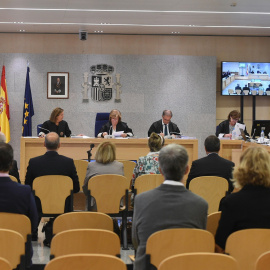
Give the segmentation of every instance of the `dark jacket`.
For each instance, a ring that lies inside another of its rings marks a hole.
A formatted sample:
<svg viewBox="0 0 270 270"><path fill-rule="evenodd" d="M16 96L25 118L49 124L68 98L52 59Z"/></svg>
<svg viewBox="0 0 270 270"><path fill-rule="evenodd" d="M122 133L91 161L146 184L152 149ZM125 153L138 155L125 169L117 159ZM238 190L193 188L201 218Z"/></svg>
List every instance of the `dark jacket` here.
<svg viewBox="0 0 270 270"><path fill-rule="evenodd" d="M62 120L59 124L58 126L54 123L49 120L43 123L42 128L45 128L40 130L46 134L50 132L55 132L61 137L65 137L63 136L70 137L71 135L71 130L70 130L68 125L66 121Z"/></svg>
<svg viewBox="0 0 270 270"><path fill-rule="evenodd" d="M150 137L151 133L154 132L158 134L161 133L163 133L163 129L162 120L157 120L159 121L154 122L150 127L148 131L148 137ZM180 131L178 127L175 123L171 122L169 122L169 132L172 133L170 132L175 132L180 133Z"/></svg>
<svg viewBox="0 0 270 270"><path fill-rule="evenodd" d="M132 133L132 137L133 135L132 129L130 129L126 123L121 121L122 122L118 122L118 124L116 126L116 131L123 131L125 133ZM101 133L106 132L109 134L107 135L112 135L112 125L110 121L108 122L104 125L102 127L100 131L98 132Z"/></svg>
<svg viewBox="0 0 270 270"><path fill-rule="evenodd" d="M220 123L217 127L216 132L216 136L218 137L220 133L229 134L230 131L229 126L229 120L224 120L224 121ZM244 131L247 137L248 135L249 137L248 131L247 133L246 126ZM243 124L244 124L243 122L239 121L238 122L238 123Z"/></svg>

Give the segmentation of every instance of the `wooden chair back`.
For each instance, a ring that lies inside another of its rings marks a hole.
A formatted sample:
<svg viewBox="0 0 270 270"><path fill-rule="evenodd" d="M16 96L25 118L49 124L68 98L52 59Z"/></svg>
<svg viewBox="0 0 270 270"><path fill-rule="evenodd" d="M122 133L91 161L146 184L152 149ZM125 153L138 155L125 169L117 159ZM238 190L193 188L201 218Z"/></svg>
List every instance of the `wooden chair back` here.
<svg viewBox="0 0 270 270"><path fill-rule="evenodd" d="M61 232L55 235L52 240L51 245L51 255L55 258L63 255L84 253L103 254L111 255L116 256L120 254L120 240L117 234L113 232L107 230L93 229L75 229Z"/></svg>
<svg viewBox="0 0 270 270"><path fill-rule="evenodd" d="M6 259L10 264L12 268L13 269L17 268L18 265L20 265L20 269L25 269L25 242L22 235L16 231L4 229L0 229L0 257Z"/></svg>
<svg viewBox="0 0 270 270"><path fill-rule="evenodd" d="M18 182L17 178L11 175L9 175L10 179L13 181L18 183Z"/></svg>
<svg viewBox="0 0 270 270"><path fill-rule="evenodd" d="M207 226L206 230L213 234L215 236L219 223L220 218L221 216L221 212L219 211L217 212L215 212L208 215L207 222Z"/></svg>
<svg viewBox="0 0 270 270"><path fill-rule="evenodd" d="M119 210L121 198L125 196L126 190L128 190L130 184L126 177L120 175L107 174L103 175L98 175L91 178L88 183L88 190L90 190L92 196L95 198L98 212L106 213L108 214L119 213Z"/></svg>
<svg viewBox="0 0 270 270"><path fill-rule="evenodd" d="M127 179L127 180L131 181L133 174L134 169L136 165L137 164L133 161L127 160L117 160L122 163L123 163L124 167L124 175Z"/></svg>
<svg viewBox="0 0 270 270"><path fill-rule="evenodd" d="M255 266L255 270L269 270L270 268L270 251L268 251L264 253L257 259Z"/></svg>
<svg viewBox="0 0 270 270"><path fill-rule="evenodd" d="M237 261L232 257L227 255L214 253L194 252L196 253L188 253L175 255L168 258L161 262L157 270L168 270L189 269L212 270L237 270L239 269Z"/></svg>
<svg viewBox="0 0 270 270"><path fill-rule="evenodd" d="M71 213L66 213L61 215L56 218L53 224L53 234L57 234L60 232L68 230L77 229L101 229L106 230L113 231L113 221L111 217L103 213L95 212L69 212Z"/></svg>
<svg viewBox="0 0 270 270"><path fill-rule="evenodd" d="M89 164L88 161L84 160L74 160L74 162L76 169L79 180L80 186L80 191L82 191L82 187L84 183L84 180L85 178L88 165Z"/></svg>
<svg viewBox="0 0 270 270"><path fill-rule="evenodd" d="M77 270L83 270L87 269L96 270L106 269L115 270L126 270L127 268L124 262L120 259L114 256L109 255L97 254L73 254L69 255L61 256L52 260L45 266L44 270L60 270L58 269L72 270L76 269Z"/></svg>
<svg viewBox="0 0 270 270"><path fill-rule="evenodd" d="M73 183L71 178L67 176L57 175L48 175L44 176L41 176L34 179L33 184L33 189L35 193L35 197L36 195L41 200L42 210L43 214L60 214L64 213L65 203L66 198L73 193Z"/></svg>
<svg viewBox="0 0 270 270"><path fill-rule="evenodd" d="M228 182L225 178L214 176L201 176L203 177L198 177L191 180L189 186L189 190L205 199L208 203L209 208L208 209L208 214L210 214L218 211L219 207L220 200L225 196L227 191L228 191L229 185L228 187Z"/></svg>
<svg viewBox="0 0 270 270"><path fill-rule="evenodd" d="M260 255L267 251L270 251L270 229L246 229L244 230L236 231L229 236L227 240L225 248L225 252L236 259L239 263L240 269L250 270L254 270L256 262Z"/></svg>
<svg viewBox="0 0 270 270"><path fill-rule="evenodd" d="M160 174L144 174L146 175L142 175L136 178L135 182L134 189L136 189L136 195L140 194L141 193L155 188L159 186L163 183L164 179L164 177Z"/></svg>
<svg viewBox="0 0 270 270"><path fill-rule="evenodd" d="M10 265L9 261L3 258L0 258L0 269L3 270L12 270L11 263Z"/></svg>
<svg viewBox="0 0 270 270"><path fill-rule="evenodd" d="M213 235L209 232L205 230L198 229L184 228L179 228L177 229L168 229L156 232L149 237L147 241L146 248L146 253L148 257L150 255L150 263L156 267L165 259L173 255L184 253L193 252L214 252L215 248L215 243ZM146 266L150 268L150 265Z"/></svg>

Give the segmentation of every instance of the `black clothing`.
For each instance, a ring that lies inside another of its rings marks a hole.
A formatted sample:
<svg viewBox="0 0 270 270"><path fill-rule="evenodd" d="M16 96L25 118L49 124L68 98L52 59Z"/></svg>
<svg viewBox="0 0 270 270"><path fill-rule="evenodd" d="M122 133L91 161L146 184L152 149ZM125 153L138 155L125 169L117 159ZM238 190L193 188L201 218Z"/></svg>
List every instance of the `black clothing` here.
<svg viewBox="0 0 270 270"><path fill-rule="evenodd" d="M217 126L216 132L216 136L218 137L220 133L227 134L231 133L230 132L229 125L229 120L226 120L222 122ZM247 133L246 126L244 131L246 136L249 136L248 131ZM245 124L242 122L238 121L239 124Z"/></svg>
<svg viewBox="0 0 270 270"><path fill-rule="evenodd" d="M150 137L151 133L154 132L158 134L161 133L163 133L163 127L162 120L157 120L159 121L154 122L150 127L148 131L148 137ZM175 123L171 122L170 121L168 125L170 134L171 132L175 132L180 133L180 131L178 127Z"/></svg>
<svg viewBox="0 0 270 270"><path fill-rule="evenodd" d="M50 132L55 132L61 137L65 137L63 136L70 137L71 135L71 130L70 130L68 125L66 121L62 120L63 121L60 121L58 126L54 123L49 120L47 121L46 121L42 124L42 128L45 128L40 130L46 134Z"/></svg>
<svg viewBox="0 0 270 270"><path fill-rule="evenodd" d="M17 161L15 160L13 160L12 166L10 170L9 171L9 175L11 175L15 177L17 179L18 183L21 183L20 179L17 165Z"/></svg>
<svg viewBox="0 0 270 270"><path fill-rule="evenodd" d="M132 129L130 129L126 123L121 121L122 122L118 122L118 124L116 126L116 131L122 131L127 134L128 133L132 133L132 137L133 135ZM106 132L109 134L107 135L112 135L113 130L111 122L110 121L108 122L104 125L102 127L99 132L99 133L103 133ZM128 135L129 137L129 134Z"/></svg>

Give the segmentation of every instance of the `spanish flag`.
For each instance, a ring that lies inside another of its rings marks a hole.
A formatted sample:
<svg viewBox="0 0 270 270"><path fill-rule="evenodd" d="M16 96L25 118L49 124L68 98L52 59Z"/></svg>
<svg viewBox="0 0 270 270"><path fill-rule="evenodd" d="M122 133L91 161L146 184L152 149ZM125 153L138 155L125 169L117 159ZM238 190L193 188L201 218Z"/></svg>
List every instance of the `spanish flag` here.
<svg viewBox="0 0 270 270"><path fill-rule="evenodd" d="M0 102L0 131L4 133L6 137L6 142L8 143L10 140L10 128L9 121L10 117L9 108L9 103L7 91L5 73L5 66L3 66L2 70L1 83Z"/></svg>

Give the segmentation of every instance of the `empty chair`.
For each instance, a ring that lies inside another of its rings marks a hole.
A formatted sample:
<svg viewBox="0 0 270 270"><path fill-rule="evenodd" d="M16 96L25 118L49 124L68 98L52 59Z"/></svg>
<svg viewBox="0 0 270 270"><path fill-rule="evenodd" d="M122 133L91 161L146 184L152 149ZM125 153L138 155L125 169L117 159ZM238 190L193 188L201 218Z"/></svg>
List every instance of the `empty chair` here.
<svg viewBox="0 0 270 270"><path fill-rule="evenodd" d="M157 268L162 261L167 258L173 255L184 253L193 252L214 252L214 247L215 245L214 240L214 236L206 230L186 228L180 228L178 229L170 229L159 231L153 234L148 238L146 246L146 250L147 262L146 269L150 269L149 268L151 264Z"/></svg>
<svg viewBox="0 0 270 270"><path fill-rule="evenodd" d="M95 270L107 269L114 270L126 270L127 268L124 262L120 259L114 256L101 254L72 254L70 255L61 256L52 260L45 266L44 270L58 270L62 269L69 270L84 270L88 269Z"/></svg>
<svg viewBox="0 0 270 270"><path fill-rule="evenodd" d="M201 177L193 178L189 185L189 190L205 199L208 203L209 206L208 213L209 214L213 213L218 211L219 207L220 200L225 196L227 191L228 191L229 185L228 187L228 182L225 178L214 176L203 176Z"/></svg>
<svg viewBox="0 0 270 270"><path fill-rule="evenodd" d="M3 270L12 270L11 264L8 262L9 261L3 258L0 258L0 269Z"/></svg>
<svg viewBox="0 0 270 270"><path fill-rule="evenodd" d="M228 89L229 96L230 95L235 93L234 89Z"/></svg>
<svg viewBox="0 0 270 270"><path fill-rule="evenodd" d="M95 136L96 138L98 134L103 125L107 123L109 121L109 117L110 113L98 113L96 114L95 127Z"/></svg>
<svg viewBox="0 0 270 270"><path fill-rule="evenodd" d="M134 187L136 195L141 193L155 188L159 186L163 183L164 179L164 177L160 174L147 174L139 176L137 179L136 179Z"/></svg>
<svg viewBox="0 0 270 270"><path fill-rule="evenodd" d="M19 267L20 270L25 269L25 243L22 235L16 231L4 229L0 229L0 257L6 259L10 264L13 270L14 269L18 267Z"/></svg>
<svg viewBox="0 0 270 270"><path fill-rule="evenodd" d="M241 95L242 90L240 89L236 89L235 91L237 95Z"/></svg>
<svg viewBox="0 0 270 270"><path fill-rule="evenodd" d="M221 214L220 210L219 212L215 212L208 215L207 222L207 226L206 230L213 234L215 236L218 226L221 215Z"/></svg>
<svg viewBox="0 0 270 270"><path fill-rule="evenodd" d="M117 160L122 163L123 163L124 167L124 176L130 181L132 179L133 171L136 165L137 164L133 161L127 160Z"/></svg>
<svg viewBox="0 0 270 270"><path fill-rule="evenodd" d="M74 229L102 229L106 230L113 231L113 222L111 217L103 213L95 212L69 212L71 213L66 213L61 215L56 218L53 224L53 234L56 234L63 231Z"/></svg>
<svg viewBox="0 0 270 270"><path fill-rule="evenodd" d="M266 251L268 252L263 253L258 259L256 262L255 269L256 270L269 270L270 268L270 251Z"/></svg>
<svg viewBox="0 0 270 270"><path fill-rule="evenodd" d="M160 263L158 270L180 270L178 269L193 270L197 269L202 270L237 270L239 269L237 261L232 257L227 255L214 253L199 252L191 253L180 254L169 257Z"/></svg>
<svg viewBox="0 0 270 270"><path fill-rule="evenodd" d="M236 259L239 264L240 269L249 270L254 270L256 262L260 255L261 255L265 252L270 250L270 229L246 229L244 230L236 231L229 236L227 240L225 248L225 252Z"/></svg>
<svg viewBox="0 0 270 270"><path fill-rule="evenodd" d="M99 254L104 254L116 256L119 256L120 252L120 240L118 236L113 232L107 230L93 229L75 229L61 232L55 235L52 240L51 245L51 258L55 258L63 255L74 254L86 253Z"/></svg>
<svg viewBox="0 0 270 270"><path fill-rule="evenodd" d="M252 95L257 95L257 90L253 90L251 91Z"/></svg>
<svg viewBox="0 0 270 270"><path fill-rule="evenodd" d="M243 90L244 95L249 95L250 90Z"/></svg>
<svg viewBox="0 0 270 270"><path fill-rule="evenodd" d="M259 90L258 93L259 95L263 95L264 94L264 90Z"/></svg>

